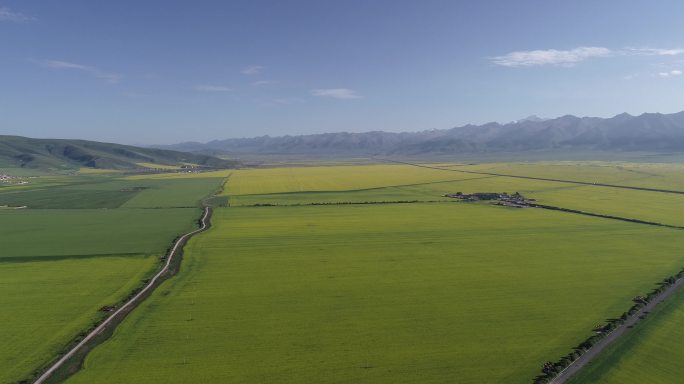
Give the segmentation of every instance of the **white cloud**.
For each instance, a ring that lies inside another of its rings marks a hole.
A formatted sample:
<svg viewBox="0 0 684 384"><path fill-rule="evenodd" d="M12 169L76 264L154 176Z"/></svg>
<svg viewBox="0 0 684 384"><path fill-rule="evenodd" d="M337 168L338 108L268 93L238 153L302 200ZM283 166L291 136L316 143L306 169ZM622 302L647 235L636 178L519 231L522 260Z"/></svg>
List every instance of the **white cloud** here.
<svg viewBox="0 0 684 384"><path fill-rule="evenodd" d="M276 84L277 82L278 81L266 80L261 80L251 83L252 86L262 86Z"/></svg>
<svg viewBox="0 0 684 384"><path fill-rule="evenodd" d="M249 66L242 69L241 73L245 75L255 75L261 73L265 68L264 66L256 65L252 65L254 66Z"/></svg>
<svg viewBox="0 0 684 384"><path fill-rule="evenodd" d="M45 60L40 63L48 68L60 70L76 70L86 72L92 76L108 83L113 84L120 82L124 76L120 74L103 71L97 68L80 64L70 62L55 60Z"/></svg>
<svg viewBox="0 0 684 384"><path fill-rule="evenodd" d="M202 92L227 92L232 90L232 88L220 85L211 85L204 84L200 85L197 85L193 88L197 91Z"/></svg>
<svg viewBox="0 0 684 384"><path fill-rule="evenodd" d="M570 66L590 58L611 56L613 53L610 49L603 47L579 47L569 50L558 50L554 49L544 50L520 51L511 52L505 55L491 58L491 61L495 64L510 67L524 67L546 65L559 65Z"/></svg>
<svg viewBox="0 0 684 384"><path fill-rule="evenodd" d="M36 18L29 16L27 16L21 13L13 11L9 8L5 7L0 7L0 21L21 22L33 21Z"/></svg>
<svg viewBox="0 0 684 384"><path fill-rule="evenodd" d="M89 70L89 67L82 65L74 63L67 62L55 60L45 60L44 65L50 68L57 69L72 69L85 70Z"/></svg>
<svg viewBox="0 0 684 384"><path fill-rule="evenodd" d="M350 89L344 88L335 88L331 89L317 89L311 90L311 95L319 97L329 97L339 99L357 99L362 97L355 91Z"/></svg>
<svg viewBox="0 0 684 384"><path fill-rule="evenodd" d="M629 47L624 50L625 53L629 55L650 56L674 56L684 54L684 49L680 48L667 49L653 48L635 48Z"/></svg>
<svg viewBox="0 0 684 384"><path fill-rule="evenodd" d="M547 65L572 66L587 59L604 57L619 56L675 56L684 54L684 48L671 48L667 49L643 47L638 48L630 47L615 50L604 47L579 47L568 50L561 50L551 49L545 50L515 51L501 56L497 56L490 59L494 64L510 67L526 67Z"/></svg>
<svg viewBox="0 0 684 384"><path fill-rule="evenodd" d="M672 70L670 71L662 72L658 73L658 76L668 78L666 77L670 77L679 76L683 74L684 73L680 70Z"/></svg>
<svg viewBox="0 0 684 384"><path fill-rule="evenodd" d="M307 101L306 100L299 98L276 98L267 101L262 104L265 106L273 107L282 106L286 106L294 104L304 103Z"/></svg>

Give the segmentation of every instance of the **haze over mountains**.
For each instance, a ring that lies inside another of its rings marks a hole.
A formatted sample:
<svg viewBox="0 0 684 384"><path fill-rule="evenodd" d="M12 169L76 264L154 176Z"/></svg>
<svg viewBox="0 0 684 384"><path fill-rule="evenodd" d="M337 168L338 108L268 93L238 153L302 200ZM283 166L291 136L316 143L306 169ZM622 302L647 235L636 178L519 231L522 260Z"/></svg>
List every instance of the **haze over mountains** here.
<svg viewBox="0 0 684 384"><path fill-rule="evenodd" d="M625 113L610 118L580 117L568 115L552 119L543 119L533 116L506 124L492 123L481 125L467 125L451 129L396 133L377 131L358 133L343 132L279 137L264 136L252 138L217 140L206 143L191 142L148 148L81 140L35 139L16 136L0 136L0 166L55 169L81 167L128 169L140 168L142 163L166 165L181 165L187 163L213 168L235 167L236 162L219 158L214 155L237 157L276 155L329 156L403 156L476 155L493 156L504 153L525 156L527 152L545 152L555 154L568 151L637 152L684 152L684 112L671 114L647 113L635 117Z"/></svg>
<svg viewBox="0 0 684 384"><path fill-rule="evenodd" d="M671 114L647 113L635 117L625 113L610 118L580 117L568 115L552 119L542 119L535 116L505 124L489 123L482 125L467 125L450 129L397 133L377 131L360 133L343 132L279 137L264 136L252 138L217 140L206 143L190 142L158 147L169 149L194 152L237 155L244 154L281 154L394 155L410 155L515 152L547 150L651 151L684 151L684 112Z"/></svg>

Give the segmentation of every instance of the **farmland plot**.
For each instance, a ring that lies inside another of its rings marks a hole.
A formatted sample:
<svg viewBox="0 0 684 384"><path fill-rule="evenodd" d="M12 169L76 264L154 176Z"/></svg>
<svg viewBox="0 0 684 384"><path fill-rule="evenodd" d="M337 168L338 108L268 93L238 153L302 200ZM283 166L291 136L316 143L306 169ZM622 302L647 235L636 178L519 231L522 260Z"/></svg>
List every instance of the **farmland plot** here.
<svg viewBox="0 0 684 384"><path fill-rule="evenodd" d="M185 255L184 273L166 283L122 324L115 337L89 355L84 368L69 383L111 383L145 381L150 383L199 382L359 383L530 382L544 361L558 358L589 335L592 326L627 309L633 296L649 291L653 282L679 269L684 262L680 249L684 244L680 231L534 209L520 210L481 205L433 203L429 204L220 208L214 216L214 228L191 241Z"/></svg>

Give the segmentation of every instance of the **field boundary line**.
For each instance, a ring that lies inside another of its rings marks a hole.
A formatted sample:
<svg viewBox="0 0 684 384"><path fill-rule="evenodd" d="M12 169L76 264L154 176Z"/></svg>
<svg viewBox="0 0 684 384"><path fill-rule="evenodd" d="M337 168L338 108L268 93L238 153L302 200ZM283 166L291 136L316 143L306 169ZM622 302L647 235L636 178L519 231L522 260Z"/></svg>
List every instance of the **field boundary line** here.
<svg viewBox="0 0 684 384"><path fill-rule="evenodd" d="M120 316L122 320L136 306L133 304L139 304L146 294L150 293L158 286L157 283L162 276L168 272L174 257L193 235L204 231L210 227L210 219L212 212L212 207L205 206L203 214L200 220L200 227L184 234L177 239L166 257L165 264L144 286L144 287L101 322L98 326L90 331L84 338L71 348L57 360L50 364L48 368L44 371L34 380L34 384L43 384L60 368L71 358L92 340L102 332L116 319Z"/></svg>
<svg viewBox="0 0 684 384"><path fill-rule="evenodd" d="M341 190L315 190L295 191L260 193L236 194L231 196L241 197L264 196L294 194L309 194L313 193L328 194L372 191L393 188L398 188L427 185L476 180L497 177L493 175L482 175L482 177L477 177L462 179L455 179L417 183L391 185L375 187Z"/></svg>
<svg viewBox="0 0 684 384"><path fill-rule="evenodd" d="M490 172L472 171L457 169L451 169L439 167L387 159L378 158L378 160L424 168L454 172L496 176L534 180L555 182L591 186L606 187L622 189L627 189L651 192L667 193L672 194L679 194L684 195L684 191L673 190L653 188L630 186L612 184L598 183L557 179L518 175L503 174Z"/></svg>
<svg viewBox="0 0 684 384"><path fill-rule="evenodd" d="M684 227L675 225L648 221L644 220L611 215L596 213L573 209L549 205L532 203L529 207L569 213L614 220L638 224L648 225L676 229L684 229Z"/></svg>

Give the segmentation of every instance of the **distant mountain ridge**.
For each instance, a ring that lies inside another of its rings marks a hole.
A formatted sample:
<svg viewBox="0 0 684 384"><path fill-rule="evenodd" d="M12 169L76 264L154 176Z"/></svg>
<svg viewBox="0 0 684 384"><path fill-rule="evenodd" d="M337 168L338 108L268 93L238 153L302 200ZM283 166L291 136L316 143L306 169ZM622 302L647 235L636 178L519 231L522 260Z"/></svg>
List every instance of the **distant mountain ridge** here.
<svg viewBox="0 0 684 384"><path fill-rule="evenodd" d="M511 152L565 149L599 150L606 151L684 151L684 112L671 114L647 113L635 117L626 113L609 118L565 116L552 119L543 119L533 116L506 124L490 123L479 125L467 125L450 129L397 133L377 131L358 133L343 132L279 137L264 136L252 138L217 140L206 143L190 142L158 147L162 148L205 153L218 153L235 155L248 154L294 154L407 155Z"/></svg>
<svg viewBox="0 0 684 384"><path fill-rule="evenodd" d="M0 135L0 167L10 167L66 169L80 167L115 169L125 169L144 168L138 163L147 163L151 165L172 165L195 164L203 167L214 168L226 168L236 165L234 161L225 160L203 154L189 153L165 149L143 148L125 145L82 140L50 139L37 139L18 136L8 136Z"/></svg>

